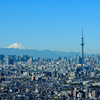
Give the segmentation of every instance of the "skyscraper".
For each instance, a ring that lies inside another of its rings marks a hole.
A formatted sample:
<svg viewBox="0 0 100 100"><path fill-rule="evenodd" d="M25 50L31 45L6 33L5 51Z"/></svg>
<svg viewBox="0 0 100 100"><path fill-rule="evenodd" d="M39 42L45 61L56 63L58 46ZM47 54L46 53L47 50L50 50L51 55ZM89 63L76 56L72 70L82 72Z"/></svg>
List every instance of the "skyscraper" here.
<svg viewBox="0 0 100 100"><path fill-rule="evenodd" d="M84 47L83 38L83 28L82 26L82 31L81 44L81 67L83 67L84 61L84 52L83 45Z"/></svg>

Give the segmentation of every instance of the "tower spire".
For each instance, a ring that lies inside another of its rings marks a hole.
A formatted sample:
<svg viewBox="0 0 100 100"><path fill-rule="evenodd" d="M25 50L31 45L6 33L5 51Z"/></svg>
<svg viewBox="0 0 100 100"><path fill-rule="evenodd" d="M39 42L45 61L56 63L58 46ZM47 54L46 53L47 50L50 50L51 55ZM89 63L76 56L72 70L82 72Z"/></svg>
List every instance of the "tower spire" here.
<svg viewBox="0 0 100 100"><path fill-rule="evenodd" d="M82 38L83 36L83 26L82 28Z"/></svg>

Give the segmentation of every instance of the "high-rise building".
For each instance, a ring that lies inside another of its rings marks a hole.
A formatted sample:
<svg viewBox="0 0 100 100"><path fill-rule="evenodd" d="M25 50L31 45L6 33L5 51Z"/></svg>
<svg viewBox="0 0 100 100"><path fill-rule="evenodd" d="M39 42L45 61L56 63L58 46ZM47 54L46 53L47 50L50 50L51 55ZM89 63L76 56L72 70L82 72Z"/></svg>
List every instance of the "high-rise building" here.
<svg viewBox="0 0 100 100"><path fill-rule="evenodd" d="M10 56L6 57L6 64L9 65L10 63L10 57L8 57Z"/></svg>
<svg viewBox="0 0 100 100"><path fill-rule="evenodd" d="M82 59L81 63L81 67L83 67L84 61L84 52L83 45L84 47L83 38L83 28L82 26L82 31L81 44L81 61Z"/></svg>
<svg viewBox="0 0 100 100"><path fill-rule="evenodd" d="M4 64L3 63L4 55L0 54L0 65Z"/></svg>

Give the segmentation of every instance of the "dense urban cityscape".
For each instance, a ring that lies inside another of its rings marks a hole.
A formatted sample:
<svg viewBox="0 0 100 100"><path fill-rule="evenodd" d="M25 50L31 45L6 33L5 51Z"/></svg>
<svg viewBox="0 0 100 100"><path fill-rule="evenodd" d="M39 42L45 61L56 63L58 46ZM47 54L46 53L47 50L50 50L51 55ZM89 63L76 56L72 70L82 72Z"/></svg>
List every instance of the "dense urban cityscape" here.
<svg viewBox="0 0 100 100"><path fill-rule="evenodd" d="M63 57L55 58L36 58L31 56L25 55L18 56L14 55L8 55L6 58L4 54L0 54L0 100L91 100L100 99L100 55L91 55L91 57L86 56L85 58L84 53L83 45L84 47L83 38L83 32L82 30L81 45L81 55L79 58L76 54L74 58L70 57L66 57L66 55L62 58Z"/></svg>
<svg viewBox="0 0 100 100"><path fill-rule="evenodd" d="M100 0L0 0L0 100L100 100L100 43Z"/></svg>

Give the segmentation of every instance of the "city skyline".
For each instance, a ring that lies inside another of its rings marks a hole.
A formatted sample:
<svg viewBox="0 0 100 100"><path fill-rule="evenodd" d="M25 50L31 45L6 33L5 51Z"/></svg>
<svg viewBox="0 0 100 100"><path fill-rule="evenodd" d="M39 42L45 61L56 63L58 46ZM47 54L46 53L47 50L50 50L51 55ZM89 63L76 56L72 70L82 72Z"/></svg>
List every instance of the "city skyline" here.
<svg viewBox="0 0 100 100"><path fill-rule="evenodd" d="M16 1L11 0L7 1L8 0L2 1L4 0L0 1L0 14L1 12L0 21L0 31L1 35L0 40L1 40L0 44L0 48L3 48L8 46L14 43L20 43L26 47L27 48L39 50L43 50L47 49L53 51L60 51L69 52L71 51L76 52L80 52L81 50L80 45L81 41L80 36L81 38L81 30L83 26L85 47L84 53L95 54L100 53L99 41L100 43L99 37L100 29L99 31L100 22L99 17L100 19L100 15L99 11L100 7L99 5L100 1L98 0L96 2L92 0L91 1L81 0L73 1L75 0L65 1L67 0L60 1L62 0L46 0L40 1L42 0L35 1L29 0L31 1L21 0L14 0Z"/></svg>

